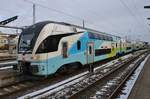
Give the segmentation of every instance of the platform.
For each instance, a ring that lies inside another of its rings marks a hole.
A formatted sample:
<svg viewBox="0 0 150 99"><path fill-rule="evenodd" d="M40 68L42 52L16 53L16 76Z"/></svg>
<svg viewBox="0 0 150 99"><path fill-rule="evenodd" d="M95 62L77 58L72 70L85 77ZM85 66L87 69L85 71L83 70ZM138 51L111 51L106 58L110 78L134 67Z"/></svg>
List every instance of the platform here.
<svg viewBox="0 0 150 99"><path fill-rule="evenodd" d="M150 57L149 57L145 64L143 69L140 74L132 90L128 98L129 99L150 99Z"/></svg>

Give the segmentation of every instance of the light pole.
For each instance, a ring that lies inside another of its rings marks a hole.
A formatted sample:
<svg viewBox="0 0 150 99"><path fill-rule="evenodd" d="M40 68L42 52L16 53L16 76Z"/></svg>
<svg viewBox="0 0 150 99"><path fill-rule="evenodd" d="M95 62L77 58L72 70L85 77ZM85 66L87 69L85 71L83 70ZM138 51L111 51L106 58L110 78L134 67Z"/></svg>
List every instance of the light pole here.
<svg viewBox="0 0 150 99"><path fill-rule="evenodd" d="M33 8L32 13L33 17L32 15L33 18L33 24L35 24L36 20L36 4L34 2L27 0L23 0L26 2L33 4L32 10Z"/></svg>
<svg viewBox="0 0 150 99"><path fill-rule="evenodd" d="M33 2L33 24L35 24L36 17L35 19L36 16L35 13L35 4Z"/></svg>

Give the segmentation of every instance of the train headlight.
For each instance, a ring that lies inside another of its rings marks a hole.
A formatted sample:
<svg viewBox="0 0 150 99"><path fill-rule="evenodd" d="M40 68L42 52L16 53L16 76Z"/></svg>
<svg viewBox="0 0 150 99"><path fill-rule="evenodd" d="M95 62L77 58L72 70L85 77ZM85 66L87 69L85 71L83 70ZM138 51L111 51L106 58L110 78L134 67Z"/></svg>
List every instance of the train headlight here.
<svg viewBox="0 0 150 99"><path fill-rule="evenodd" d="M31 59L36 60L37 60L41 57L37 56L32 56Z"/></svg>

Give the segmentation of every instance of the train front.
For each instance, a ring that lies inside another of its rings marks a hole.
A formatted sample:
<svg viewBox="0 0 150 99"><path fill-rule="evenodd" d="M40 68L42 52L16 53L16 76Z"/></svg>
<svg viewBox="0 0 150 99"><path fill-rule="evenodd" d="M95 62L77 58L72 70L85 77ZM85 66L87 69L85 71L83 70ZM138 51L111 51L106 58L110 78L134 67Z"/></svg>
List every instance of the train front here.
<svg viewBox="0 0 150 99"><path fill-rule="evenodd" d="M23 72L25 74L33 74L34 72L38 72L38 67L36 66L32 66L32 62L34 61L33 58L35 54L34 55L33 50L35 46L35 44L39 34L43 28L47 23L40 23L30 26L22 31L22 32L19 38L18 45L18 64L14 69L20 70L19 71L19 72Z"/></svg>

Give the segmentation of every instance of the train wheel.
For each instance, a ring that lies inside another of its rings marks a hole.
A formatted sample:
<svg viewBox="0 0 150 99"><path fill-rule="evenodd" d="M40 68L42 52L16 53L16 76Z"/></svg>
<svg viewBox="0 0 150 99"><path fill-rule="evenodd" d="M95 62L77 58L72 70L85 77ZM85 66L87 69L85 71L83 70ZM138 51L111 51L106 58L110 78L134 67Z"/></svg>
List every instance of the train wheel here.
<svg viewBox="0 0 150 99"><path fill-rule="evenodd" d="M58 69L57 73L62 74L66 74L67 72L67 65L63 65L62 67Z"/></svg>

